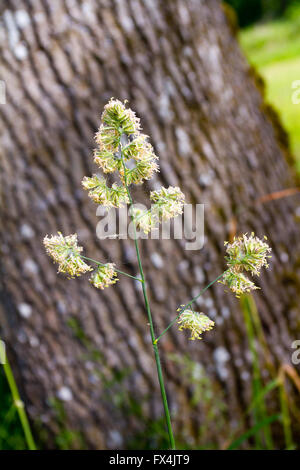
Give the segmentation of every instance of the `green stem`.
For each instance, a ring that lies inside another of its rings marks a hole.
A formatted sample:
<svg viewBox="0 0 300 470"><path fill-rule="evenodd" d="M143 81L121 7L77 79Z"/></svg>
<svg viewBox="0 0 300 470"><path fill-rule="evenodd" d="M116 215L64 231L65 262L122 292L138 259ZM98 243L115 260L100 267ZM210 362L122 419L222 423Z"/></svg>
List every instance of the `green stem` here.
<svg viewBox="0 0 300 470"><path fill-rule="evenodd" d="M129 274L122 271L118 269L114 268L115 271L121 274L138 281L143 282L144 282L143 280ZM81 254L81 258L85 259L86 260L90 261L102 266L105 266L106 263L102 263L90 258L86 257L82 255Z"/></svg>
<svg viewBox="0 0 300 470"><path fill-rule="evenodd" d="M196 296L188 303L181 308L179 314L174 318L163 332L154 340L154 344L158 344L157 343L161 338L174 324L177 320L187 308L191 306L202 294L223 276L226 271L225 271L210 283Z"/></svg>
<svg viewBox="0 0 300 470"><path fill-rule="evenodd" d="M146 283L143 269L141 259L139 247L137 238L135 220L133 216L130 217L132 221L134 229L134 240L135 246L139 269L142 280L142 290L148 318L150 329L150 333L153 347L157 370L158 377L161 393L164 409L170 444L172 450L176 450L174 437L172 429L171 419L169 410L163 376L160 359L158 347L155 343L155 335L152 316L148 297L146 287ZM126 167L123 158L122 149L121 154L122 163L124 171L124 182L130 203L130 208L132 207L133 201L127 184Z"/></svg>
<svg viewBox="0 0 300 470"><path fill-rule="evenodd" d="M21 424L24 434L27 445L30 450L36 450L36 446L31 432L30 426L24 406L24 404L21 399L10 365L7 360L7 358L4 358L3 363L3 367L4 371L11 393L13 401L14 406L16 407Z"/></svg>

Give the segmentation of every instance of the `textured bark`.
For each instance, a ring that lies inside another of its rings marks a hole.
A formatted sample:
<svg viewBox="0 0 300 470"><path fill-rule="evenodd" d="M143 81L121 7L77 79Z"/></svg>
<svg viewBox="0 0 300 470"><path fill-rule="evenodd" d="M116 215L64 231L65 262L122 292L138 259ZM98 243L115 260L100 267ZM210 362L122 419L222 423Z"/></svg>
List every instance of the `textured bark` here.
<svg viewBox="0 0 300 470"><path fill-rule="evenodd" d="M88 448L122 447L142 426L139 415L126 407L128 393L142 404L144 417L155 419L163 415L143 300L139 286L125 277L114 287L98 292L84 279L70 281L59 276L42 248L42 236L61 230L64 234L77 232L88 256L116 262L119 268L136 275L137 266L132 240L97 240L95 207L80 187L81 178L95 171L92 160L93 139L103 106L111 96L128 100L139 116L160 157L160 172L144 189L136 188L134 197L143 201L147 191L159 184L181 186L189 203L205 203L205 247L198 251L186 251L181 241L142 240L142 250L156 328L160 332L173 317L178 305L188 300L224 269L223 242L235 232L254 231L260 236L267 234L273 250L271 270L263 273L258 283L262 289L255 296L273 366L290 362L291 344L299 331L299 229L296 224L297 195L259 203L264 195L295 186L288 164L285 134L264 103L255 75L243 56L219 1L182 0L86 0L9 0L1 5L1 79L6 82L7 103L0 106L1 151L1 218L3 225L1 236L1 318L4 335L14 361L14 367L32 422L40 421L49 434L48 446L54 446L53 437L63 426L80 432ZM180 366L169 359L169 353L186 353L204 366L227 407L225 434L234 429L242 418L250 398L251 365L246 334L239 303L218 284L211 289L200 303L201 309L216 320L218 326L200 342L190 342L174 326L160 344L170 404L177 432L192 443L197 441L198 428L206 420L202 405L190 406L192 387L182 376ZM207 442L222 442L224 436L213 423L207 431ZM65 417L58 422L52 397L64 398ZM62 387L66 387L74 395L71 401ZM261 357L266 380L270 377ZM122 403L111 399L118 395Z"/></svg>

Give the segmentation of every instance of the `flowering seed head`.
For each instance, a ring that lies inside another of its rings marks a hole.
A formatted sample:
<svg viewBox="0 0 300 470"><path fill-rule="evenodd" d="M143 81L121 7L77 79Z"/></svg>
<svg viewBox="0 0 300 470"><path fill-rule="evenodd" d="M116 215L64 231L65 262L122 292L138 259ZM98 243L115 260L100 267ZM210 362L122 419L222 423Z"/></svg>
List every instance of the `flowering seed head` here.
<svg viewBox="0 0 300 470"><path fill-rule="evenodd" d="M134 160L134 167L130 169L126 169L126 181L128 185L133 184L141 184L144 180L148 180L152 177L155 172L159 171L158 166L153 157L150 154L148 157L141 160ZM123 182L125 183L124 168L120 168L120 175Z"/></svg>
<svg viewBox="0 0 300 470"><path fill-rule="evenodd" d="M124 133L128 135L135 134L140 130L140 121L137 117L135 113L130 109L125 107L126 101L123 104L121 101L111 98L109 102L105 105L104 110L101 117L103 124L109 128L115 129L121 133Z"/></svg>
<svg viewBox="0 0 300 470"><path fill-rule="evenodd" d="M112 98L105 107L101 118L102 122L96 136L96 140L99 148L94 151L94 162L106 173L118 171L122 181L125 185L125 172L127 185L134 184L139 184L153 176L154 172L158 171L157 158L150 143L147 140L147 136L140 133L140 121L132 110L128 108L118 100ZM131 160L135 165L131 168L124 168L121 158L121 150L125 162ZM127 136L127 143L124 144L123 135Z"/></svg>
<svg viewBox="0 0 300 470"><path fill-rule="evenodd" d="M144 134L137 134L127 145L122 148L123 157L125 161L132 160L133 168L126 168L126 178L127 184L139 184L146 180L150 179L156 171L160 171L156 162L158 158L155 154L152 145L147 140L147 136ZM120 170L121 177L125 182L124 174L124 170L123 166Z"/></svg>
<svg viewBox="0 0 300 470"><path fill-rule="evenodd" d="M84 177L82 181L83 187L89 191L88 196L97 204L102 205L108 208L113 207L119 207L123 204L129 202L128 195L125 187L117 185L116 183L113 183L111 187L108 187L104 178L99 178L96 174L91 177Z"/></svg>
<svg viewBox="0 0 300 470"><path fill-rule="evenodd" d="M204 331L208 331L212 329L214 325L213 321L209 319L209 317L202 313L195 312L189 309L185 309L180 316L178 322L179 326L179 330L187 329L191 330L191 335L190 340L201 339L201 335Z"/></svg>
<svg viewBox="0 0 300 470"><path fill-rule="evenodd" d="M92 274L89 281L97 288L102 289L116 283L118 280L117 276L117 272L115 270L115 264L113 263L107 263L107 264L99 266L98 267Z"/></svg>
<svg viewBox="0 0 300 470"><path fill-rule="evenodd" d="M221 283L227 285L231 291L235 293L237 298L243 293L248 292L259 288L241 272L244 270L249 272L253 275L259 275L261 268L265 266L268 267L267 259L271 257L268 253L272 250L267 243L254 236L254 232L250 236L244 234L239 237L235 237L232 243L225 242L227 256L225 257L229 269L224 274Z"/></svg>
<svg viewBox="0 0 300 470"><path fill-rule="evenodd" d="M148 142L148 136L139 132L126 146L123 147L123 155L125 160L133 159L138 160L142 160L146 159L150 156L155 159L159 158L154 154L153 146Z"/></svg>
<svg viewBox="0 0 300 470"><path fill-rule="evenodd" d="M121 161L119 157L112 152L104 149L104 150L95 149L94 152L94 162L102 169L104 173L112 173L120 169L121 165Z"/></svg>
<svg viewBox="0 0 300 470"><path fill-rule="evenodd" d="M225 242L227 255L226 260L229 268L234 268L235 271L240 271L243 269L251 272L252 275L259 275L262 267L264 266L268 267L267 259L271 257L268 253L272 250L267 243L254 236L254 232L250 235L244 234L239 237L235 237L232 243Z"/></svg>
<svg viewBox="0 0 300 470"><path fill-rule="evenodd" d="M230 269L223 274L222 280L218 281L221 283L228 286L231 291L235 293L238 299L242 293L248 293L252 290L259 289L255 284L242 273Z"/></svg>
<svg viewBox="0 0 300 470"><path fill-rule="evenodd" d="M137 229L138 228L144 231L144 233L149 233L152 229L156 228L156 226L158 222L158 218L155 213L154 215L151 210L146 210L136 207L132 207L131 210L131 214L134 218Z"/></svg>
<svg viewBox="0 0 300 470"><path fill-rule="evenodd" d="M182 214L184 204L185 196L178 187L172 187L167 188L162 187L159 191L152 191L150 194L150 199L155 202L152 208L153 213L156 213L159 218L162 218L162 220L167 220Z"/></svg>
<svg viewBox="0 0 300 470"><path fill-rule="evenodd" d="M93 269L89 265L85 263L81 257L82 247L78 246L77 234L63 236L59 231L57 235L45 236L43 241L47 254L52 258L54 262L58 263L58 272L67 273L72 278L79 276L84 273Z"/></svg>
<svg viewBox="0 0 300 470"><path fill-rule="evenodd" d="M121 133L116 129L111 127L105 126L101 124L95 136L95 139L99 147L100 152L108 152L112 153L117 152L120 144L121 137Z"/></svg>
<svg viewBox="0 0 300 470"><path fill-rule="evenodd" d="M95 139L99 148L95 150L94 159L95 163L107 173L116 171L120 169L120 161L115 154L118 152L121 141L122 134L129 136L133 134L139 133L140 126L140 122L133 111L131 109L127 109L121 101L112 99L105 105L101 118L101 124L95 136Z"/></svg>

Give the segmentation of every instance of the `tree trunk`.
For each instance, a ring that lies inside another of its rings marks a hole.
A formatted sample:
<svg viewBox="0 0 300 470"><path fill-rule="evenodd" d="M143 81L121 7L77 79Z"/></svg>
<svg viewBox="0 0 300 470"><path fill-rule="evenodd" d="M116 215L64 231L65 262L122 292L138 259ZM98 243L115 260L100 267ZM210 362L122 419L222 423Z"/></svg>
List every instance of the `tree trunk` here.
<svg viewBox="0 0 300 470"><path fill-rule="evenodd" d="M136 275L137 264L132 240L98 240L96 236L97 217L95 207L81 187L82 177L95 171L92 158L93 136L99 124L101 110L110 97L129 100L130 107L136 111L160 158L160 172L146 187L147 191L159 184L180 186L188 203L205 203L205 246L199 251L186 251L181 240L142 240L141 245L156 331L161 332L175 315L177 306L189 300L224 269L224 242L235 233L254 231L258 236L267 235L273 251L270 271L262 273L255 296L273 369L291 362L291 342L297 338L299 294L299 199L297 194L270 200L264 196L296 185L290 169L287 139L275 115L264 102L256 75L241 53L230 22L219 1L182 0L62 0L8 0L1 8L1 78L6 84L6 105L0 105L1 159L1 319L4 337L31 420L43 441L47 432L47 447L59 445L53 436L66 437L63 445L71 447L120 448L132 445L137 435L140 443L152 439L151 423L162 418L162 407L142 295L138 285L126 278L103 292L95 289L84 279L70 281L57 274L42 245L44 235L62 231L65 235L76 231L88 257L115 262L119 268ZM173 327L160 343L169 400L177 436L190 445L223 445L231 433L251 424L244 413L250 401L252 368L247 336L239 301L216 283L199 304L199 308L215 320L217 325L202 341L189 342L186 335ZM262 374L266 382L271 378L264 352L260 350ZM144 190L136 188L134 198L144 201ZM201 363L209 379L195 375ZM200 391L200 398L191 404L196 390ZM278 433L277 446L283 441Z"/></svg>

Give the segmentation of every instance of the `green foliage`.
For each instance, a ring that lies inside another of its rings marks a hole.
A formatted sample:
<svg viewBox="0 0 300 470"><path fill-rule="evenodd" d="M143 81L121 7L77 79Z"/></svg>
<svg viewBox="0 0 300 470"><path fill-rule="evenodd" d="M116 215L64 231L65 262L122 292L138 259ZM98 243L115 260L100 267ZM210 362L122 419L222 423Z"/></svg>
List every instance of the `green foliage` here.
<svg viewBox="0 0 300 470"><path fill-rule="evenodd" d="M222 391L218 384L209 376L201 363L192 360L187 354L183 355L179 354L169 354L168 358L176 364L182 377L182 381L183 385L188 386L190 394L189 405L192 414L199 413L199 406L203 415L203 420L194 437L194 444L187 444L185 436L176 436L177 443L181 443L181 448L186 449L218 449L220 440L224 441L228 439L228 428L227 405Z"/></svg>
<svg viewBox="0 0 300 470"><path fill-rule="evenodd" d="M157 450L155 449L168 450L169 448L169 439L168 434L166 430L164 417L159 418L155 420L153 419L145 418L141 412L140 406L137 402L133 401L128 409L128 413L130 410L135 416L139 418L142 425L142 429L131 436L128 440L126 446L126 450Z"/></svg>
<svg viewBox="0 0 300 470"><path fill-rule="evenodd" d="M241 307L244 317L252 362L252 397L250 406L247 413L252 415L254 426L230 444L229 449L237 448L243 442L251 437L254 437L255 448L272 450L275 449L273 441L271 425L274 421L278 421L285 441L285 447L287 450L296 448L293 440L292 425L290 417L290 407L288 398L285 387L284 374L284 369L281 367L278 372L269 364L268 366L274 378L265 385L263 383L263 379L261 375L261 367L259 355L259 349L263 354L264 360L268 365L269 350L265 339L261 322L254 299L251 295L244 295L241 299ZM278 394L273 396L277 404L277 408L280 412L269 416L267 412L266 398L272 391L278 389Z"/></svg>
<svg viewBox="0 0 300 470"><path fill-rule="evenodd" d="M263 13L262 0L226 0L226 3L233 7L237 14L239 22L240 27L246 26L255 22L261 18Z"/></svg>
<svg viewBox="0 0 300 470"><path fill-rule="evenodd" d="M296 158L296 168L300 173L300 122L299 117L300 105L293 104L292 99L292 83L300 78L300 37L298 33L300 26L300 5L295 4L294 7L289 9L286 16L283 19L263 24L250 27L241 32L240 37L241 44L250 62L256 67L266 83L266 100L279 111L282 122L289 134L291 149Z"/></svg>
<svg viewBox="0 0 300 470"><path fill-rule="evenodd" d="M0 394L1 398L0 417L0 450L28 449L27 447L24 435L19 419L16 408L13 403L13 402L7 383L6 379L3 372L3 369L0 365Z"/></svg>
<svg viewBox="0 0 300 470"><path fill-rule="evenodd" d="M70 429L66 425L66 414L63 403L62 401L56 398L52 398L48 401L53 410L55 414L56 420L56 425L58 429L55 438L55 443L56 447L60 450L84 449L84 441L80 433L80 432Z"/></svg>
<svg viewBox="0 0 300 470"><path fill-rule="evenodd" d="M235 450L239 448L246 441L253 436L256 440L258 438L257 437L260 433L260 431L267 427L272 423L279 420L280 419L280 415L278 414L274 414L276 415L269 416L258 422L251 428L244 433L235 440L228 446L227 450Z"/></svg>
<svg viewBox="0 0 300 470"><path fill-rule="evenodd" d="M289 11L289 7L300 1L296 0L225 0L225 3L229 4L236 12L237 14L240 26L243 27L250 25L260 20L280 17L286 13L286 11Z"/></svg>
<svg viewBox="0 0 300 470"><path fill-rule="evenodd" d="M252 63L256 66L261 68L290 59L295 59L299 57L300 47L300 40L298 32L300 25L300 4L294 7L286 17L280 19L249 27L242 31L240 37L242 46Z"/></svg>
<svg viewBox="0 0 300 470"><path fill-rule="evenodd" d="M254 325L253 316L257 314L254 302L250 295L244 295L241 299L241 305L244 317L249 344L251 356L253 372L252 375L252 406L250 407L252 412L254 425L253 429L256 430L253 434L255 439L255 449L267 449L269 450L274 448L270 426L269 419L266 408L265 397L263 391L264 387L260 371L260 365L257 347L256 345L257 337Z"/></svg>

